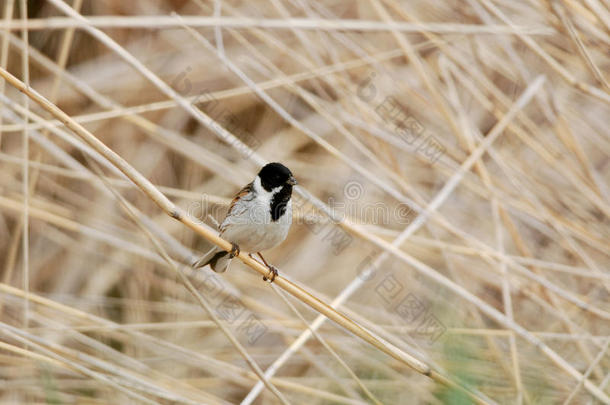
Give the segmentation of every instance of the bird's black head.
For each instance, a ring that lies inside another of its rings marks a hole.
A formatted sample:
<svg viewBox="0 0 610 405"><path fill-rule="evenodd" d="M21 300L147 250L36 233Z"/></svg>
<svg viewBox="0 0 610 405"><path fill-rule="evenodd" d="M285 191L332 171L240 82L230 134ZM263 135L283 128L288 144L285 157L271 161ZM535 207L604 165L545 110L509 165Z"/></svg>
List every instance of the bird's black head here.
<svg viewBox="0 0 610 405"><path fill-rule="evenodd" d="M261 184L265 190L269 192L275 188L280 186L287 185L291 187L297 183L290 170L280 163L275 162L265 165L258 174L261 180Z"/></svg>

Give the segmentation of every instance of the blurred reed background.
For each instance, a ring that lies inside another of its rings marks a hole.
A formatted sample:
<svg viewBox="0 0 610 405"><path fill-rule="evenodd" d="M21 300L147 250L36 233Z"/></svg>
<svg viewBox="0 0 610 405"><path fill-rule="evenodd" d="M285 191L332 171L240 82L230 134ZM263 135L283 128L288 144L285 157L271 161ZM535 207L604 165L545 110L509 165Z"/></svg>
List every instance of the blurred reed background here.
<svg viewBox="0 0 610 405"><path fill-rule="evenodd" d="M265 256L287 277L329 303L337 298L339 312L468 389L483 403L519 404L610 403L610 309L609 96L610 3L606 0L333 1L73 0L0 0L0 67L35 89L116 152L193 218L214 227L212 218L221 221L231 197L253 177L264 162L279 161L289 166L301 184L294 197L294 224L287 240ZM466 404L474 400L456 388L420 374L329 321L316 320L320 314L266 282L238 260L220 277L208 269L195 272L188 265L211 244L167 215L102 156L7 81L0 81L0 402L4 404L250 403L339 404ZM183 271L207 303L208 311L185 287L175 270ZM268 376L265 389L232 336ZM90 19L81 20L65 6Z"/></svg>

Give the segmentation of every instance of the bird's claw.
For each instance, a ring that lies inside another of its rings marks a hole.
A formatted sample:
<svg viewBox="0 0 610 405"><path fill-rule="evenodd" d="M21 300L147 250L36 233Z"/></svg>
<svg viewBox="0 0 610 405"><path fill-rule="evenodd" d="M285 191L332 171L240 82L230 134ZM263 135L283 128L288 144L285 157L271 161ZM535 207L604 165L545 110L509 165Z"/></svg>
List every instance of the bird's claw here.
<svg viewBox="0 0 610 405"><path fill-rule="evenodd" d="M268 266L269 272L266 276L263 277L264 282L265 281L267 281L272 284L278 274L278 269L273 266Z"/></svg>
<svg viewBox="0 0 610 405"><path fill-rule="evenodd" d="M240 249L238 245L234 243L232 243L232 247L230 252L229 255L231 259L232 259L240 254Z"/></svg>

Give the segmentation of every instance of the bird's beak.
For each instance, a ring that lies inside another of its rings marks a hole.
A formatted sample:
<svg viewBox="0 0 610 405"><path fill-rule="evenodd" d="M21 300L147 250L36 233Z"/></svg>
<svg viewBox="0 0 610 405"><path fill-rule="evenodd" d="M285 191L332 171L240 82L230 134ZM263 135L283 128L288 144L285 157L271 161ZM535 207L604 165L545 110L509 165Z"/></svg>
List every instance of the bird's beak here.
<svg viewBox="0 0 610 405"><path fill-rule="evenodd" d="M289 180L288 178L287 184L291 185L293 186L298 184L297 180L292 176L290 176Z"/></svg>

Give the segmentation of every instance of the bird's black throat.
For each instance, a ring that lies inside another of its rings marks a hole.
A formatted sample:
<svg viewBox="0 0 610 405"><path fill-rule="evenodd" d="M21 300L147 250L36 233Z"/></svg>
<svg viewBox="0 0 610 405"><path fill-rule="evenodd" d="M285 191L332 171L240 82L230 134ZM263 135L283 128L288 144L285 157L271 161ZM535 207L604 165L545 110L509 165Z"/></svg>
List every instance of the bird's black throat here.
<svg viewBox="0 0 610 405"><path fill-rule="evenodd" d="M276 221L285 213L287 204L291 197L292 190L292 186L286 183L273 197L271 201L270 208L270 212L272 221Z"/></svg>

